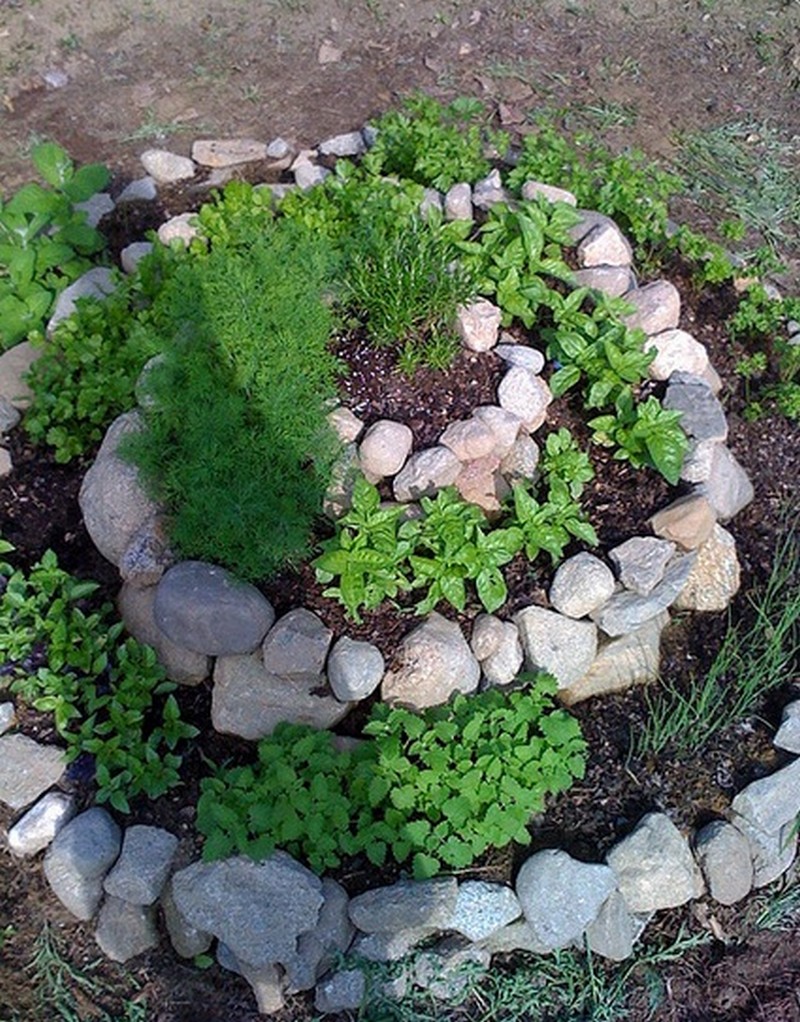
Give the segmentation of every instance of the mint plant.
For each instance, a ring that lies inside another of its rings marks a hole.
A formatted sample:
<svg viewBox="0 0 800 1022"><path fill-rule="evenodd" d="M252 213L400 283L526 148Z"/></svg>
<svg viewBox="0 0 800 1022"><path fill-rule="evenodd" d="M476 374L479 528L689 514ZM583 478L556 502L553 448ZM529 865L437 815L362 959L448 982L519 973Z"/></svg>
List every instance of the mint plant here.
<svg viewBox="0 0 800 1022"><path fill-rule="evenodd" d="M67 746L67 763L87 754L93 758L98 802L108 802L121 812L129 812L129 799L143 793L155 799L180 782L181 756L176 750L181 742L197 735L197 729L183 721L172 692L176 686L167 680L153 649L131 638L121 639L122 623L112 621L110 604L92 610L87 602L98 587L95 583L76 579L59 567L55 554L49 550L27 575L2 562L0 570L5 586L0 602L0 682L37 710L52 713L56 730ZM0 540L0 554L13 550L11 544Z"/></svg>
<svg viewBox="0 0 800 1022"><path fill-rule="evenodd" d="M456 695L450 704L418 713L377 703L364 730L367 739L350 751L335 751L330 734L301 725L279 724L273 735L259 742L257 763L231 768L220 768L202 782L197 814L197 829L205 836L204 857L209 860L238 852L259 859L281 846L319 872L342 863L343 858L363 854L375 865L383 865L390 855L400 864L410 859L415 877L433 876L443 868L465 868L489 848L531 841L527 826L532 815L543 810L547 796L562 791L584 774L586 747L576 720L564 710L552 708L556 682L548 675L522 676L526 688L508 693L493 689L475 696Z"/></svg>
<svg viewBox="0 0 800 1022"><path fill-rule="evenodd" d="M33 163L50 188L34 182L26 184L7 201L0 198L0 349L7 348L30 335L41 332L59 293L93 264L89 258L103 251L105 243L102 234L86 223L86 213L75 209L74 204L87 200L106 185L111 175L103 165L92 164L77 168L63 149L54 143L48 142L36 146L32 153Z"/></svg>

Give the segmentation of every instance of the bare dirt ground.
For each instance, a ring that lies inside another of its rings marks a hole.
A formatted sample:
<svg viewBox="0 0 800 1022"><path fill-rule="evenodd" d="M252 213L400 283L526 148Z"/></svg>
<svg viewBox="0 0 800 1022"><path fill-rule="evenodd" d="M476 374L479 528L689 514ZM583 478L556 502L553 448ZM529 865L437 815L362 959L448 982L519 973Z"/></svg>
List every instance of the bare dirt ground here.
<svg viewBox="0 0 800 1022"><path fill-rule="evenodd" d="M359 126L417 88L443 99L470 93L498 107L508 127L524 127L538 110L564 110L568 127L590 127L613 148L633 145L681 170L681 136L734 123L767 126L787 141L800 137L800 3L796 0L447 0L116 0L0 0L0 194L8 195L31 175L29 148L42 138L55 139L78 161L104 161L115 171L114 191L143 172L137 156L153 145L186 154L197 137L249 136L267 141L278 135L304 146ZM800 1021L800 927L777 935L751 934L748 942L733 938L669 968L659 1020ZM17 932L0 951L0 1019L47 1020L58 1016L36 1007L36 992L22 969L31 951L20 940L51 920L83 966L95 956L89 927L73 925L47 894L38 867L14 863L0 851L0 936L12 917ZM147 1020L243 1022L256 1018L247 986L215 967L205 974L158 954L131 971L149 999ZM118 1013L120 1003L82 994L77 1018L99 1018L98 1000ZM708 225L703 207L693 206L688 213L701 228ZM124 970L108 967L106 979L127 983ZM298 1002L282 1019L309 1017ZM638 1022L649 1016L644 1000L631 1017ZM791 282L799 277L789 251Z"/></svg>

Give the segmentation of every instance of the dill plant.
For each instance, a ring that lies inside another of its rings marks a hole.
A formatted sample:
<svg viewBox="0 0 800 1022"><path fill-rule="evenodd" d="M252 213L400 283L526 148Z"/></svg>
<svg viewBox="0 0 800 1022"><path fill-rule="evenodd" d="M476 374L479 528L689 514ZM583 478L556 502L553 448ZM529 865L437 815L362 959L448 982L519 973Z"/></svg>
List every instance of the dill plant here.
<svg viewBox="0 0 800 1022"><path fill-rule="evenodd" d="M165 504L171 516L171 539L182 555L223 563L244 578L261 579L307 554L313 522L320 510L338 445L326 421L327 402L335 397L337 362L327 349L333 316L324 298L329 268L327 247L293 224L277 222L248 247L217 247L179 266L162 291L152 326L160 332L163 356L147 376L148 407L144 410L146 429L128 440L125 455L136 463L150 492Z"/></svg>

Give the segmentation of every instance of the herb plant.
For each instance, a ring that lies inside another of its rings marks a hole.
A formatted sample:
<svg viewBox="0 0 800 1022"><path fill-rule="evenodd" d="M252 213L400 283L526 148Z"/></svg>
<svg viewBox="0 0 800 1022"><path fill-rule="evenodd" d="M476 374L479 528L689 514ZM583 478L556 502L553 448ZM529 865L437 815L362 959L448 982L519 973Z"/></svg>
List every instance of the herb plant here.
<svg viewBox="0 0 800 1022"><path fill-rule="evenodd" d="M73 162L57 144L46 142L35 147L31 155L35 166L50 188L31 181L6 201L0 200L0 349L9 347L33 333L41 333L59 293L92 265L90 258L103 250L105 242L101 233L86 223L86 212L74 209L74 204L88 199L107 184L110 176L104 165L92 164L76 169Z"/></svg>
<svg viewBox="0 0 800 1022"><path fill-rule="evenodd" d="M364 854L373 864L382 865L389 855L401 863L411 859L415 877L433 876L444 867L465 868L489 848L530 841L527 825L532 815L542 810L547 796L564 790L585 771L585 747L577 720L551 704L557 685L548 675L537 675L525 689L504 693L494 689L475 696L457 695L450 704L416 713L378 703L363 731L369 737L352 751L335 752L330 734L301 725L279 724L273 735L259 742L258 763L219 771L203 781L197 816L198 829L206 838L204 856L211 860L237 851L259 859L279 846L305 859L318 872L340 864L343 857Z"/></svg>
<svg viewBox="0 0 800 1022"><path fill-rule="evenodd" d="M129 811L129 799L143 793L154 799L179 783L180 754L175 750L181 741L197 734L197 730L183 721L172 691L177 686L167 680L153 649L130 638L121 640L122 624L112 622L109 604L92 610L87 601L98 585L76 579L59 567L55 554L49 550L28 574L0 563L5 588L0 599L0 681L35 709L52 713L56 729L66 743L68 763L88 753L94 764L98 803L107 801L121 812ZM14 549L9 543L0 540L0 554Z"/></svg>
<svg viewBox="0 0 800 1022"><path fill-rule="evenodd" d="M616 446L615 459L629 461L636 468L648 465L656 468L671 485L677 484L685 455L689 445L688 439L680 426L681 412L665 409L656 397L650 396L646 401L635 404L630 393L625 392L617 399L615 413L598 416L588 422L594 433L594 441L605 446Z"/></svg>

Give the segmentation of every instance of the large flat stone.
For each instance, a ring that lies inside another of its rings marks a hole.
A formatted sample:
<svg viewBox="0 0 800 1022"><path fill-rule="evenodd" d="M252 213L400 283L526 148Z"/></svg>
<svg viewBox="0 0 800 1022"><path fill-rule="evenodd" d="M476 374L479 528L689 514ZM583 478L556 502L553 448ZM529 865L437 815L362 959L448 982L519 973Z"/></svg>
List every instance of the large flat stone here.
<svg viewBox="0 0 800 1022"><path fill-rule="evenodd" d="M33 803L40 795L59 781L63 774L66 765L63 750L53 746L41 744L21 734L7 734L0 737L0 801L14 809L21 809Z"/></svg>

